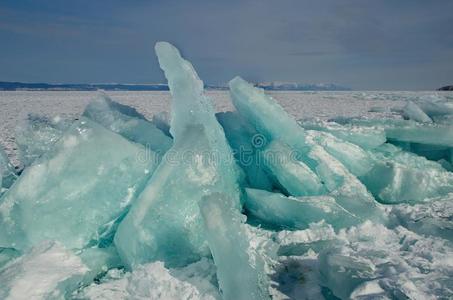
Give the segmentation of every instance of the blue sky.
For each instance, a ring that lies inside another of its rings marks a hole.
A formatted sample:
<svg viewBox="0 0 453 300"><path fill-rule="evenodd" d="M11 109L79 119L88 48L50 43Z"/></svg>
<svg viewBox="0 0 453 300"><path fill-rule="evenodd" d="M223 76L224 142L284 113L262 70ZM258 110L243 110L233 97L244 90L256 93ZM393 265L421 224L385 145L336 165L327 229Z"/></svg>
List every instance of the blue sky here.
<svg viewBox="0 0 453 300"><path fill-rule="evenodd" d="M209 84L223 84L238 74L251 81L292 81L308 83L330 82L365 90L429 90L453 83L453 1L449 0L320 0L316 1L294 0L243 0L146 1L136 0L123 1L1 0L0 5L0 81L50 82L57 83L96 83L103 82L144 83L165 82L153 51L154 43L162 39L176 45L193 64L204 81Z"/></svg>

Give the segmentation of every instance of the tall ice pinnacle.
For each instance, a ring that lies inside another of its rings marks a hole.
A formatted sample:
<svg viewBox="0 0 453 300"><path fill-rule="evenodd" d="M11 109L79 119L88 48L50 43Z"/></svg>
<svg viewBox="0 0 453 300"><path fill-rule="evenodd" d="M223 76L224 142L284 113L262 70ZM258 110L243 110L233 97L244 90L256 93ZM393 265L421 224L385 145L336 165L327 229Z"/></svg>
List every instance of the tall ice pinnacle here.
<svg viewBox="0 0 453 300"><path fill-rule="evenodd" d="M229 194L232 201L226 205L239 209L239 172L222 128L216 119L211 102L203 93L203 84L190 63L182 58L178 50L169 43L159 42L156 46L156 52L161 67L165 73L172 96L172 110L171 133L174 138L173 147L165 154L156 172L119 227L114 240L121 258L131 267L144 263L159 260L165 262L166 266L183 266L209 254L204 228L198 204L203 197L214 192Z"/></svg>
<svg viewBox="0 0 453 300"><path fill-rule="evenodd" d="M190 62L182 58L177 48L166 42L157 42L155 48L156 54L158 58L160 66L165 74L172 97L171 124L170 131L172 135L176 139L181 136L182 131L186 130L187 126L191 126L195 124L203 124L206 130L213 131L219 131L219 125L214 116L214 110L210 99L205 96L203 92L203 83L197 74Z"/></svg>

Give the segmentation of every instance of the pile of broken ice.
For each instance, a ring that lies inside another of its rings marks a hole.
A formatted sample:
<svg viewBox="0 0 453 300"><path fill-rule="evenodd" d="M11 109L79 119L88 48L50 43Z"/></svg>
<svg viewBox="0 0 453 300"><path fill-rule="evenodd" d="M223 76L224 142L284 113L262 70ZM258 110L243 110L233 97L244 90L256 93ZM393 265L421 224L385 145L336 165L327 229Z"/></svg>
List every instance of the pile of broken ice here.
<svg viewBox="0 0 453 300"><path fill-rule="evenodd" d="M162 113L149 122L134 109L114 102L102 94L90 103L81 117L73 121L32 116L18 128L16 135L23 171L18 175L4 153L0 152L1 189L0 210L0 299L265 299L274 298L321 299L428 299L453 297L453 103L443 99L424 99L409 102L400 113L405 118L381 120L339 118L335 123L312 120L295 121L270 96L238 77L230 81L230 94L236 111L215 114L211 101L203 94L203 84L190 63L182 58L177 49L167 43L157 43L156 50L160 65L165 73L173 99L170 125Z"/></svg>

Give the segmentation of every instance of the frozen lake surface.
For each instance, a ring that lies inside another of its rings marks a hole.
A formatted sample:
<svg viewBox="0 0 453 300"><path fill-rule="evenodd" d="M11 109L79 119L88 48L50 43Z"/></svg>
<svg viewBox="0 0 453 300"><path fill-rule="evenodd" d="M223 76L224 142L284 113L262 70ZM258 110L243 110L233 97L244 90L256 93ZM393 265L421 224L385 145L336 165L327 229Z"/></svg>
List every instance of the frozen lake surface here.
<svg viewBox="0 0 453 300"><path fill-rule="evenodd" d="M405 100L437 94L436 92L271 92L270 94L292 115L298 119L315 117L322 119L327 119L338 116L363 116L375 118L391 115L390 108L401 108ZM14 130L20 120L30 113L52 117L59 115L65 118L77 118L83 111L85 107L97 92L74 91L0 91L0 142L15 164L17 163L14 139ZM170 111L170 92L127 92L123 91L111 92L106 93L114 100L133 107L148 118L161 111ZM213 100L218 111L228 111L233 109L229 96L228 91L207 91L208 96ZM377 111L383 110L387 112L369 112L370 109Z"/></svg>
<svg viewBox="0 0 453 300"><path fill-rule="evenodd" d="M249 183L263 184L265 188L244 184L248 222L223 233L227 238L234 237L237 229L244 230L234 242L246 237L250 258L265 257L271 271L267 274L272 282L269 291L273 299L339 299L393 299L450 299L453 294L453 172L453 144L451 140L453 108L453 92L270 92L272 96L296 119L315 119L327 120L337 117L360 117L373 120L360 120L352 126L308 120L300 125L306 128L306 138L312 149L309 156L322 162L314 167L326 190L312 191L313 197L287 198L286 194L304 195L307 186L299 177L309 180L311 186L317 187L316 175L306 171L294 177L284 177L294 170L299 171L300 164L273 164L272 159L268 162L281 183L267 185L256 178ZM179 268L168 267L160 259L136 268L131 273L122 268L125 263L118 261L117 250L132 244L129 237L141 231L140 243L163 228L165 238L174 233L166 230L167 223L179 209L167 208L168 200L177 199L175 207L186 201L192 184L197 184L210 169L184 168L172 169L170 161L162 161L163 168L157 181L149 180L151 194L162 195L164 210L147 209L147 213L157 211L164 216L157 230L144 231L147 225L134 226L117 236L127 236L126 243L114 242L115 247L85 246L84 237L74 239L75 235L85 232L77 208L90 211L83 216L96 221L105 199L131 199L133 188L125 188L129 177L115 171L118 165L132 175L140 172L138 144L130 143L95 123L92 128L81 126L92 122L87 119L69 133L52 146L58 152L47 161L27 167L14 184L2 190L6 194L0 201L1 241L12 216L27 226L26 230L39 237L56 232L59 225L74 219L76 225L68 227L70 231L51 241L41 243L22 256L10 247L0 249L0 299L9 294L22 299L26 293L58 293L59 289L73 292L70 299L135 299L140 297L155 299L220 299L216 263L208 256ZM15 127L29 114L76 120L98 92L0 92L0 143L14 163L18 165ZM154 114L170 110L170 92L107 92L114 101L133 107L150 120ZM300 128L295 123L289 130L276 130L271 133L277 135L270 145L286 154L286 144L297 140ZM228 91L207 91L217 111L234 111ZM219 122L224 126L229 143L236 124L248 134L245 123L220 117ZM425 113L415 103L419 103L433 118L425 116L429 121L401 120L403 115L416 118ZM211 208L206 216L214 226L223 216ZM255 101L246 112L266 114ZM12 209L17 197L30 200L19 209ZM272 115L286 122L288 116L279 110ZM123 152L135 159L127 160L127 168L121 164ZM183 177L174 177L182 171L183 176L196 179L185 185ZM139 220L143 205L130 219ZM252 145L259 150L263 144L255 144L256 133L252 138ZM266 117L259 122L272 126L272 120ZM109 229L98 238L109 240ZM148 126L142 136L152 137ZM83 197L85 190L90 191L95 196ZM231 226L234 216L222 224ZM212 227L214 234L222 236L218 228ZM144 174L148 174L151 164L146 164ZM166 179L168 169L172 175L171 180ZM184 210L183 220L189 220L188 215ZM31 136L39 138L41 134L33 132ZM16 235L19 241L28 235ZM241 251L242 243L233 243ZM421 152L420 157L407 151ZM14 167L7 167L15 177ZM197 134L190 142L201 139ZM406 148L401 150L389 142ZM156 220L152 214L146 220ZM62 240L71 244L63 247ZM129 226L123 219L121 226ZM272 250L278 244L278 253ZM109 114L101 110L102 117ZM275 255L277 262L269 259ZM237 276L236 268L231 274ZM53 218L40 218L49 215Z"/></svg>

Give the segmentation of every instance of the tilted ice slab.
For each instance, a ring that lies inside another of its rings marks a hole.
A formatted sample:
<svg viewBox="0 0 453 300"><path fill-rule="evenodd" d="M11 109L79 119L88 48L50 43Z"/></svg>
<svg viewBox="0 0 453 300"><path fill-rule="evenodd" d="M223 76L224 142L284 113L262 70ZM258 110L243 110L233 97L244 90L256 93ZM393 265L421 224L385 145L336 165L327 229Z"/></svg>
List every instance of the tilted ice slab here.
<svg viewBox="0 0 453 300"><path fill-rule="evenodd" d="M73 291L83 284L89 284L100 273L110 268L118 266L114 253L100 249L90 249L85 252L78 255L71 251L66 249L59 243L48 241L38 245L20 257L15 259L0 269L0 299L67 299Z"/></svg>
<svg viewBox="0 0 453 300"><path fill-rule="evenodd" d="M447 167L453 162L453 123L446 122L434 123L419 123L412 120L384 119L385 120L369 119L345 119L341 122L349 123L349 126L361 126L365 128L381 129L385 131L388 141L406 150L425 157L431 160L444 161Z"/></svg>
<svg viewBox="0 0 453 300"><path fill-rule="evenodd" d="M259 133L263 134L268 141L278 139L285 143L295 150L302 151L305 147L305 135L304 131L298 124L286 111L261 89L255 88L239 76L229 82L231 99L238 112L257 129Z"/></svg>
<svg viewBox="0 0 453 300"><path fill-rule="evenodd" d="M433 121L418 105L411 101L408 101L406 105L404 106L402 114L405 118L416 121L417 122L428 123L432 123Z"/></svg>
<svg viewBox="0 0 453 300"><path fill-rule="evenodd" d="M453 101L447 101L444 97L440 97L436 95L431 95L426 97L423 97L415 102L429 117L434 118L441 116L449 115L453 115Z"/></svg>
<svg viewBox="0 0 453 300"><path fill-rule="evenodd" d="M130 267L158 260L164 261L167 267L182 266L195 261L209 253L198 203L204 195L214 192L222 192L231 196L231 206L239 210L239 172L221 126L217 122L210 100L203 93L203 84L190 63L181 57L178 50L169 43L156 43L156 52L161 66L167 78L172 96L172 116L170 132L174 138L174 145L163 158L161 163L145 189L120 225L115 237L115 244L125 263Z"/></svg>
<svg viewBox="0 0 453 300"><path fill-rule="evenodd" d="M362 126L366 127L379 128L385 130L386 135L389 140L434 145L453 147L453 125L439 124L432 124L420 123L410 120L404 120L390 119L378 120L352 119L347 121L357 126Z"/></svg>
<svg viewBox="0 0 453 300"><path fill-rule="evenodd" d="M15 139L17 146L18 146L19 158L22 167L30 166L35 160L45 153L51 150L56 142L60 139L66 129L67 130L73 121L63 119L60 117L56 117L52 119L49 119L45 117L32 114L29 114L26 119L22 120L16 128Z"/></svg>
<svg viewBox="0 0 453 300"><path fill-rule="evenodd" d="M0 200L0 247L10 247L22 250L34 245L43 240L57 240L68 248L82 248L90 243L95 243L111 230L115 220L120 217L155 169L158 159L156 154L149 152L149 160L139 159L146 149L140 145L130 142L118 135L85 118L81 118L73 124L48 152L44 154L25 170L8 192Z"/></svg>
<svg viewBox="0 0 453 300"><path fill-rule="evenodd" d="M288 187L300 187L306 191L308 186L315 189L319 187L312 182L319 182L341 206L357 216L369 217L380 219L380 212L376 205L373 197L366 188L350 170L360 175L367 172L371 167L367 153L359 147L353 144L339 140L329 134L321 132L307 132L293 119L270 97L264 94L263 90L254 87L238 77L230 81L230 90L233 102L239 113L252 124L266 138L273 142L269 145L276 148L274 152L280 153L285 158L289 158L291 164L287 166L275 160L264 161L269 169L269 162L274 162L274 166L271 170L272 174L277 178L284 189L291 193ZM295 195L308 195L296 190ZM357 158L357 163L354 159L355 154ZM310 174L307 170L313 170Z"/></svg>
<svg viewBox="0 0 453 300"><path fill-rule="evenodd" d="M329 196L293 197L287 197L282 194L253 189L246 189L247 197L245 203L245 207L248 213L261 220L278 228L281 227L291 229L305 229L309 227L310 223L318 222L322 220L336 228L341 228L358 224L361 220L346 210L337 203L333 197Z"/></svg>
<svg viewBox="0 0 453 300"><path fill-rule="evenodd" d="M147 264L140 266L134 271L124 273L117 269L113 269L109 271L100 284L94 283L82 290L73 297L77 299L177 299L192 300L196 299L209 300L219 299L221 298L215 285L215 267L211 260L204 259L180 269L166 269L161 261Z"/></svg>
<svg viewBox="0 0 453 300"><path fill-rule="evenodd" d="M297 159L298 153L279 140L274 140L261 151L261 160L266 170L273 175L286 192L294 196L302 196L319 195L325 193L326 191L319 177L303 162Z"/></svg>
<svg viewBox="0 0 453 300"><path fill-rule="evenodd" d="M374 220L381 220L381 212L373 197L362 182L355 176L349 172L347 168L338 160L327 152L324 148L319 146L312 138L309 134L306 141L311 145L311 149L307 156L318 163L315 169L318 176L322 179L326 189L330 192L329 195L335 198L338 204L359 218L370 218Z"/></svg>
<svg viewBox="0 0 453 300"><path fill-rule="evenodd" d="M153 124L145 119L145 117L138 113L135 109L112 101L106 94L99 94L88 104L83 114L86 117L94 121L132 141L143 145L162 156L172 145L172 140Z"/></svg>
<svg viewBox="0 0 453 300"><path fill-rule="evenodd" d="M453 173L447 171L439 164L417 155L403 151L399 148L389 144L386 144L376 149L373 153L373 158L375 161L375 165L371 171L360 178L376 198L380 202L389 204L402 203L415 203L425 199L445 195L453 191Z"/></svg>
<svg viewBox="0 0 453 300"><path fill-rule="evenodd" d="M360 176L367 173L373 166L373 162L371 156L359 146L337 138L334 136L328 133L310 130L306 134L310 136L310 140L321 146L331 155L337 159L355 176Z"/></svg>
<svg viewBox="0 0 453 300"><path fill-rule="evenodd" d="M249 252L250 244L245 231L242 226L245 221L246 217L235 208L230 205L231 199L226 195L218 193L214 194L207 196L200 202L200 208L206 230L206 235L217 269L217 277L219 281L219 287L222 292L223 299L231 300L266 299L270 299L269 294L269 289L265 269L265 263L259 255L254 256Z"/></svg>
<svg viewBox="0 0 453 300"><path fill-rule="evenodd" d="M260 134L236 112L216 113L217 119L222 126L229 144L233 150L238 165L242 167L246 175L246 179L249 186L262 189L272 190L275 183L271 176L265 172L261 152L267 144L267 140Z"/></svg>

